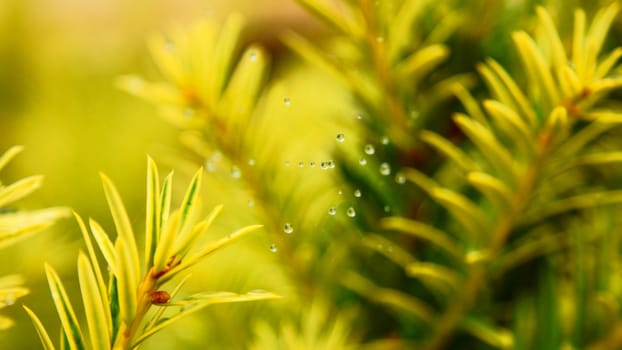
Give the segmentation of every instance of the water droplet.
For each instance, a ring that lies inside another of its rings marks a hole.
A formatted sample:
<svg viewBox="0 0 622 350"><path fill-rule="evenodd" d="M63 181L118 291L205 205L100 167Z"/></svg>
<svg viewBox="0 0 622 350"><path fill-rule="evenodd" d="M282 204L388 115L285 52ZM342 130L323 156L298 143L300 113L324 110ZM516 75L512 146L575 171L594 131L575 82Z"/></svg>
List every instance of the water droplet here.
<svg viewBox="0 0 622 350"><path fill-rule="evenodd" d="M320 164L320 168L324 170L328 169L328 165L326 161L322 161Z"/></svg>
<svg viewBox="0 0 622 350"><path fill-rule="evenodd" d="M354 192L354 196L358 198L359 198L363 195L362 194L361 190L357 189Z"/></svg>
<svg viewBox="0 0 622 350"><path fill-rule="evenodd" d="M336 135L336 140L339 142L344 142L345 138L345 137L344 133L341 132Z"/></svg>
<svg viewBox="0 0 622 350"><path fill-rule="evenodd" d="M385 205L384 207L384 211L385 213L389 213L391 211L391 207L389 205Z"/></svg>
<svg viewBox="0 0 622 350"><path fill-rule="evenodd" d="M267 291L262 289L256 289L249 291L245 294L250 295L262 295L271 294Z"/></svg>
<svg viewBox="0 0 622 350"><path fill-rule="evenodd" d="M126 86L131 92L138 93L143 89L144 85L144 81L139 78L135 77L132 77L127 81Z"/></svg>
<svg viewBox="0 0 622 350"><path fill-rule="evenodd" d="M391 174L391 169L389 164L385 162L381 164L379 170L382 175L386 176Z"/></svg>
<svg viewBox="0 0 622 350"><path fill-rule="evenodd" d="M232 166L231 171L231 176L236 179L240 178L241 176L241 172L240 168L236 166Z"/></svg>
<svg viewBox="0 0 622 350"><path fill-rule="evenodd" d="M248 160L248 165L250 166L254 166L256 163L255 159L252 159L252 158Z"/></svg>
<svg viewBox="0 0 622 350"><path fill-rule="evenodd" d="M400 184L404 184L406 182L406 178L404 174L400 172L398 172L395 177L395 179L396 183Z"/></svg>
<svg viewBox="0 0 622 350"><path fill-rule="evenodd" d="M285 167L289 167L291 163L289 162L291 161L285 161L284 163Z"/></svg>
<svg viewBox="0 0 622 350"><path fill-rule="evenodd" d="M381 144L384 145L388 145L390 141L388 137L387 136L383 136L381 139Z"/></svg>
<svg viewBox="0 0 622 350"><path fill-rule="evenodd" d="M332 216L336 215L336 211L337 212L335 207L330 207L328 210L328 214Z"/></svg>
<svg viewBox="0 0 622 350"><path fill-rule="evenodd" d="M175 49L175 44L174 42L170 40L166 40L165 44L164 45L164 49L168 52L170 53L174 51Z"/></svg>
<svg viewBox="0 0 622 350"><path fill-rule="evenodd" d="M309 166L313 168L314 166L315 168L316 163L314 161L310 161L312 162L309 162Z"/></svg>
<svg viewBox="0 0 622 350"><path fill-rule="evenodd" d="M185 110L184 108L183 114L186 119L190 119L194 117L195 112L194 109L190 108L186 108Z"/></svg>
<svg viewBox="0 0 622 350"><path fill-rule="evenodd" d="M285 223L284 226L284 231L286 234L290 234L293 233L294 230L292 225L289 223Z"/></svg>
<svg viewBox="0 0 622 350"><path fill-rule="evenodd" d="M332 169L335 168L335 164L333 160L328 160L327 163L328 168Z"/></svg>
<svg viewBox="0 0 622 350"><path fill-rule="evenodd" d="M275 244L271 244L269 248L270 251L274 253L276 253L278 250L276 245Z"/></svg>
<svg viewBox="0 0 622 350"><path fill-rule="evenodd" d="M214 172L216 170L216 166L214 162L211 160L207 160L205 163L206 170L209 172Z"/></svg>
<svg viewBox="0 0 622 350"><path fill-rule="evenodd" d="M356 118L357 120L361 120L363 119L363 115L359 113L357 115L356 113Z"/></svg>
<svg viewBox="0 0 622 350"><path fill-rule="evenodd" d="M305 162L302 161L298 162L298 166L299 168L303 168L304 167L304 163Z"/></svg>
<svg viewBox="0 0 622 350"><path fill-rule="evenodd" d="M251 62L253 62L257 60L257 55L255 51L251 51L249 55L249 58Z"/></svg>
<svg viewBox="0 0 622 350"><path fill-rule="evenodd" d="M250 199L247 201L247 205L250 207L253 207L254 205L254 201Z"/></svg>
<svg viewBox="0 0 622 350"><path fill-rule="evenodd" d="M375 149L373 145L369 144L368 144L364 146L364 152L369 155L373 155L375 153Z"/></svg>
<svg viewBox="0 0 622 350"><path fill-rule="evenodd" d="M289 97L285 97L283 100L284 105L287 107L289 107L291 104L291 99Z"/></svg>
<svg viewBox="0 0 622 350"><path fill-rule="evenodd" d="M339 196L343 195L343 190L339 189L341 190L338 190L338 195L341 195Z"/></svg>
<svg viewBox="0 0 622 350"><path fill-rule="evenodd" d="M13 305L15 303L15 299L14 295L10 294L7 294L5 297L5 304L11 306L9 305Z"/></svg>
<svg viewBox="0 0 622 350"><path fill-rule="evenodd" d="M359 164L363 166L367 165L367 161L366 158L362 157L361 157L359 161Z"/></svg>
<svg viewBox="0 0 622 350"><path fill-rule="evenodd" d="M347 216L351 217L352 218L356 216L356 212L354 208L353 207L349 207L346 212Z"/></svg>

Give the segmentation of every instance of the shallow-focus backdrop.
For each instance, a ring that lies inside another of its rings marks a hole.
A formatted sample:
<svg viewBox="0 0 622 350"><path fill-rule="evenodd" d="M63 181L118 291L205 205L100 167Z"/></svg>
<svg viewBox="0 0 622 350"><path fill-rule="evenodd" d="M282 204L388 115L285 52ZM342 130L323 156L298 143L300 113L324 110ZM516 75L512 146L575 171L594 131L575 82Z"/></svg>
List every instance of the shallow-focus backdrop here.
<svg viewBox="0 0 622 350"><path fill-rule="evenodd" d="M40 1L28 0L2 0L0 4L0 152L15 144L24 145L27 149L3 172L3 180L11 181L32 174L45 174L45 186L19 206L36 208L60 205L70 206L84 217L94 217L110 228L111 222L98 175L100 171L109 175L120 189L130 213L137 215L135 223L140 227L144 213L145 156L151 153L165 171L172 166L166 159L178 145L178 131L158 117L155 108L119 90L114 84L118 76L129 73L139 73L152 78L159 78L148 53L145 40L154 33L163 33L205 17L221 17L234 10L246 15L255 34L247 40L259 40L270 46L279 45L273 34L284 27L295 26L306 31L313 30L314 22L292 2L276 0L263 1L261 6L249 1L179 1L65 0ZM52 334L58 329L58 323L44 275L43 262L50 262L67 280L68 288L76 292L75 261L79 248L84 250L76 224L68 218L46 232L0 252L0 274L19 273L23 274L32 293L20 301L37 311ZM40 347L34 328L21 308L17 305L4 311L16 321L16 327L0 333L0 348L31 349ZM178 179L180 189L185 183L183 170ZM213 288L228 288L226 280L224 285L214 282Z"/></svg>

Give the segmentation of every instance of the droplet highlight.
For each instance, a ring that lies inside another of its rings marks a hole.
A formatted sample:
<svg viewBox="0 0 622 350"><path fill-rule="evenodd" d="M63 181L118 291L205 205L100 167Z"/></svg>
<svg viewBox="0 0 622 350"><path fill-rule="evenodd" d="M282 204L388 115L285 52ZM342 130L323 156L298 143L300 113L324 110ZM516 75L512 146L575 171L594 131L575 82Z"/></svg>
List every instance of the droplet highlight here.
<svg viewBox="0 0 622 350"><path fill-rule="evenodd" d="M354 218L356 216L356 212L354 208L353 207L349 207L346 212L347 216L351 218Z"/></svg>
<svg viewBox="0 0 622 350"><path fill-rule="evenodd" d="M385 162L381 164L379 170L380 174L386 176L391 174L391 169L389 164Z"/></svg>
<svg viewBox="0 0 622 350"><path fill-rule="evenodd" d="M373 145L369 144L368 144L364 146L364 152L369 155L373 155L375 153L375 149Z"/></svg>
<svg viewBox="0 0 622 350"><path fill-rule="evenodd" d="M336 140L339 142L343 142L345 141L345 137L344 133L341 132L336 135Z"/></svg>
<svg viewBox="0 0 622 350"><path fill-rule="evenodd" d="M164 49L168 52L170 53L174 51L176 47L174 42L170 40L166 40L165 44L164 45Z"/></svg>
<svg viewBox="0 0 622 350"><path fill-rule="evenodd" d="M404 184L406 181L406 177L403 173L399 172L398 172L395 177L395 179L396 183L400 184Z"/></svg>
<svg viewBox="0 0 622 350"><path fill-rule="evenodd" d="M186 108L185 110L184 108L183 114L186 119L192 119L194 117L195 113L194 109L190 108Z"/></svg>
<svg viewBox="0 0 622 350"><path fill-rule="evenodd" d="M207 160L205 163L206 170L209 172L214 172L216 170L216 166L214 162L211 160Z"/></svg>
<svg viewBox="0 0 622 350"><path fill-rule="evenodd" d="M231 169L231 176L235 179L239 179L241 176L241 171L239 167L235 166L234 165Z"/></svg>
<svg viewBox="0 0 622 350"><path fill-rule="evenodd" d="M293 233L294 229L292 225L289 223L285 223L284 226L284 231L286 234L290 234Z"/></svg>

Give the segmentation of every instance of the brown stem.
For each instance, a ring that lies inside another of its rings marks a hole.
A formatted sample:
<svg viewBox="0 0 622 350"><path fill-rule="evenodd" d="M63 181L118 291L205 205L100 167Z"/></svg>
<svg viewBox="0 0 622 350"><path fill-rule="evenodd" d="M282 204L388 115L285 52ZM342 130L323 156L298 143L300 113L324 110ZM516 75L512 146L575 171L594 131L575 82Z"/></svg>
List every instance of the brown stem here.
<svg viewBox="0 0 622 350"><path fill-rule="evenodd" d="M383 91L383 97L384 105L380 110L387 111L390 119L390 125L396 126L387 130L392 134L390 136L394 143L407 147L410 143L410 139L405 131L407 122L407 113L396 91L395 86L394 79L388 59L385 54L384 39L377 31L374 14L374 3L370 0L361 0L361 6L366 25L366 39L371 51L372 60L374 71Z"/></svg>
<svg viewBox="0 0 622 350"><path fill-rule="evenodd" d="M152 293L156 291L157 287L157 274L152 268L143 279L137 291L137 305L134 319L131 322L117 337L113 349L118 350L128 350L132 348L132 341L152 303L151 298Z"/></svg>
<svg viewBox="0 0 622 350"><path fill-rule="evenodd" d="M492 239L487 250L487 257L492 261L503 247L516 223L516 220L524 210L535 187L536 183L550 150L550 128L545 128L540 134L539 151L537 157L532 164L528 167L515 195L513 208L499 219L493 231ZM453 331L464 315L474 304L487 276L487 270L484 262L479 262L472 265L469 270L468 277L457 300L453 301L451 305L438 320L436 331L422 349L435 350L443 348L451 338Z"/></svg>

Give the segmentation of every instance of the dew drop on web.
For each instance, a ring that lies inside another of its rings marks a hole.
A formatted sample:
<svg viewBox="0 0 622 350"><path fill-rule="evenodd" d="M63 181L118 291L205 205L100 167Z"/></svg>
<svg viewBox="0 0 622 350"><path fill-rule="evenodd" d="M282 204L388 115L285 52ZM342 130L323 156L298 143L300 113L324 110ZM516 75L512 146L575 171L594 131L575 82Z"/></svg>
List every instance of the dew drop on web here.
<svg viewBox="0 0 622 350"><path fill-rule="evenodd" d="M404 184L406 182L406 178L404 174L400 172L398 172L395 177L395 179L396 183L400 184Z"/></svg>
<svg viewBox="0 0 622 350"><path fill-rule="evenodd" d="M389 164L385 162L380 165L380 169L379 170L382 175L386 176L391 174L391 169Z"/></svg>
<svg viewBox="0 0 622 350"><path fill-rule="evenodd" d="M364 146L364 152L369 155L373 155L375 153L375 149L373 145L369 144L368 144Z"/></svg>
<svg viewBox="0 0 622 350"><path fill-rule="evenodd" d="M293 233L294 230L292 225L289 223L285 223L284 226L284 231L286 234L290 234Z"/></svg>
<svg viewBox="0 0 622 350"><path fill-rule="evenodd" d="M11 306L9 305L13 305L15 302L15 298L13 294L7 294L5 297L5 304Z"/></svg>
<svg viewBox="0 0 622 350"><path fill-rule="evenodd" d="M350 218L354 218L356 216L356 212L354 208L353 207L349 207L346 212L347 216L352 217Z"/></svg>
<svg viewBox="0 0 622 350"><path fill-rule="evenodd" d="M231 170L231 176L235 179L239 179L241 176L241 171L239 167L235 166L233 166Z"/></svg>

